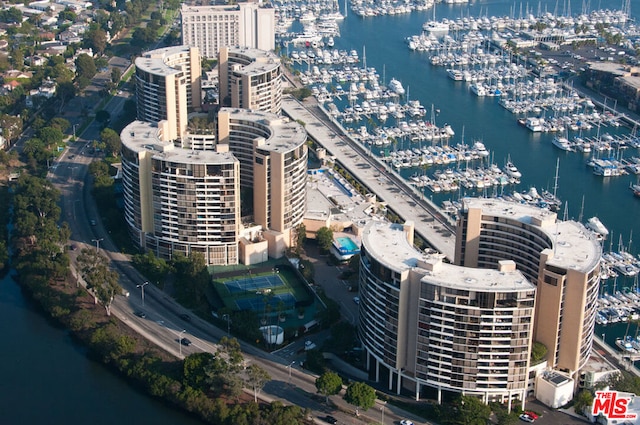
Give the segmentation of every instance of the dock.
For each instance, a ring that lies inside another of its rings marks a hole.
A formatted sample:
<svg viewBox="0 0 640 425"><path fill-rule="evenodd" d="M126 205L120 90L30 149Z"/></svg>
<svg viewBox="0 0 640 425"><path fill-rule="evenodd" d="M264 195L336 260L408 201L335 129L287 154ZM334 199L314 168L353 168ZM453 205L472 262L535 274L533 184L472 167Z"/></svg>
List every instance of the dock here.
<svg viewBox="0 0 640 425"><path fill-rule="evenodd" d="M451 262L455 258L455 222L434 203L421 192L411 185L390 166L374 155L360 143L351 137L345 129L334 119L324 113L315 99L309 98L303 103L291 96L283 96L282 109L284 114L291 118L305 123L305 128L310 138L327 150L328 155L330 155L356 179L382 202L387 202L387 208L391 210L404 221L413 221L415 225L415 232L432 248L444 254Z"/></svg>

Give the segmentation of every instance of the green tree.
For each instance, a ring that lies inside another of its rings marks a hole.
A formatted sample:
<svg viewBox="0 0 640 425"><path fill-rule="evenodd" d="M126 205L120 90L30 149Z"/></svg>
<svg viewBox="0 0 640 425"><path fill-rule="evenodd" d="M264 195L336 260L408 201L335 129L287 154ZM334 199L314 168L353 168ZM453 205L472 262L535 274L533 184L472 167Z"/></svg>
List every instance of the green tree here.
<svg viewBox="0 0 640 425"><path fill-rule="evenodd" d="M328 371L324 373L316 379L315 384L317 389L320 394L325 395L325 400L327 404L329 396L338 394L342 388L342 380L339 375L333 372Z"/></svg>
<svg viewBox="0 0 640 425"><path fill-rule="evenodd" d="M580 415L584 415L586 409L592 407L594 398L592 392L588 390L581 390L574 399L574 405L573 407L575 412Z"/></svg>
<svg viewBox="0 0 640 425"><path fill-rule="evenodd" d="M531 351L531 362L534 364L538 363L543 360L546 356L548 351L547 347L543 344L539 342L535 341L533 345Z"/></svg>
<svg viewBox="0 0 640 425"><path fill-rule="evenodd" d="M450 423L458 425L486 425L491 414L491 408L476 397L464 396L460 395L453 403L454 417L450 418Z"/></svg>
<svg viewBox="0 0 640 425"><path fill-rule="evenodd" d="M253 389L254 393L254 401L257 402L257 395L259 394L266 383L271 380L271 378L267 371L258 365L252 364L246 369L246 381L249 386Z"/></svg>
<svg viewBox="0 0 640 425"><path fill-rule="evenodd" d="M370 408L375 404L376 397L375 390L368 385L362 382L352 382L347 388L344 398L348 403L356 407L356 414L358 414L358 409L368 410Z"/></svg>
<svg viewBox="0 0 640 425"><path fill-rule="evenodd" d="M112 157L117 158L120 152L122 145L120 137L118 133L112 129L106 128L100 132L101 142L104 143L106 150L110 153Z"/></svg>
<svg viewBox="0 0 640 425"><path fill-rule="evenodd" d="M331 247L333 243L333 231L326 227L321 227L316 234L316 239L319 246L322 251L328 252Z"/></svg>
<svg viewBox="0 0 640 425"><path fill-rule="evenodd" d="M94 59L90 56L83 53L78 56L76 60L76 68L77 78L85 78L90 80L96 75L97 71Z"/></svg>
<svg viewBox="0 0 640 425"><path fill-rule="evenodd" d="M59 128L55 127L44 127L38 131L38 138L40 138L47 147L50 147L59 144L63 141L64 137L63 132Z"/></svg>
<svg viewBox="0 0 640 425"><path fill-rule="evenodd" d="M107 258L92 248L83 248L77 259L79 265L80 273L87 286L87 289L91 290L96 303L100 301L106 309L107 315L110 315L110 306L116 294L121 293L122 289L118 283L119 274L109 269Z"/></svg>
<svg viewBox="0 0 640 425"><path fill-rule="evenodd" d="M206 352L195 353L188 356L184 359L183 366L183 383L192 387L203 391L207 389L207 375L206 373L207 369L214 360L214 356L210 353Z"/></svg>

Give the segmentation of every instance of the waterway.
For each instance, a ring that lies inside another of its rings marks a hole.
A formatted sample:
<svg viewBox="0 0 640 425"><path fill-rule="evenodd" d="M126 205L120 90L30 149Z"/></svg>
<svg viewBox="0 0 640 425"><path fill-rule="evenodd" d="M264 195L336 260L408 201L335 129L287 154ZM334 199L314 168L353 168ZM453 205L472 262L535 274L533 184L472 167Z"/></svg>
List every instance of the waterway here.
<svg viewBox="0 0 640 425"><path fill-rule="evenodd" d="M51 321L27 298L11 277L0 280L0 321L2 328L0 358L0 424L78 424L109 425L120 423L129 423L163 425L196 425L200 422L147 396L127 384L126 380L119 377L102 365L89 359L85 350L74 342L67 331L58 327Z"/></svg>
<svg viewBox="0 0 640 425"><path fill-rule="evenodd" d="M468 83L454 81L448 78L444 67L432 66L429 52L410 52L405 41L406 37L419 34L425 21L433 19L433 10L428 10L409 14L362 18L349 11L340 25L340 37L335 39L335 49L358 52L361 66L374 67L382 79L381 84L388 83L392 77L401 81L410 99L419 100L429 111L432 104L437 112L435 119L437 126L451 125L456 134L448 144L481 140L490 151L494 162L502 167L508 156L522 173L521 184L510 190L525 191L532 187L554 191L554 186L563 204L558 216L574 219L598 216L610 232L609 240L604 242L604 250L617 250L621 238L625 250L637 255L640 250L637 243L632 242L633 236L640 237L640 201L629 189L629 184L636 181L636 177L632 175L605 178L594 175L586 163L590 156L581 153L561 151L552 145L553 133L533 133L518 125L515 116L499 105L496 97L477 97L471 94ZM460 5L439 3L436 7L436 19L487 16L501 16L518 17L528 9L535 15L544 12L567 14L568 2L545 0L534 2L514 2L510 0L479 0ZM577 14L584 10L620 9L624 3L620 0L593 0L589 2L573 2L571 12ZM615 338L625 334L626 324L595 328L597 336L605 334L607 342L613 345ZM632 279L619 277L615 282L611 279L603 282L603 291L632 287ZM463 192L433 195L425 191L437 203L462 196L493 195L489 193ZM630 131L606 127L599 131L615 134ZM631 16L637 23L640 17L640 7L631 10ZM636 149L629 149L624 156L640 156ZM406 178L416 170L402 171ZM559 158L559 166L556 180L556 164Z"/></svg>

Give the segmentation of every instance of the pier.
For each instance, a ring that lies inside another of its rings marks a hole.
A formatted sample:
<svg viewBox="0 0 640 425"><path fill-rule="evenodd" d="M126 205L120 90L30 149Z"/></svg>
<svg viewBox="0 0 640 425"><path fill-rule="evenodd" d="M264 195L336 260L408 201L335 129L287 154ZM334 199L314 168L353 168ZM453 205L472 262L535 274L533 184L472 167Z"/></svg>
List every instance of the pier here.
<svg viewBox="0 0 640 425"><path fill-rule="evenodd" d="M292 119L304 122L308 136L321 146L356 179L382 202L388 202L390 208L403 220L414 222L416 232L428 245L444 254L450 261L454 261L455 247L455 222L421 192L408 184L406 180L362 145L348 135L337 121L327 116L314 99L308 99L303 103L290 96L284 96L282 104L283 113Z"/></svg>

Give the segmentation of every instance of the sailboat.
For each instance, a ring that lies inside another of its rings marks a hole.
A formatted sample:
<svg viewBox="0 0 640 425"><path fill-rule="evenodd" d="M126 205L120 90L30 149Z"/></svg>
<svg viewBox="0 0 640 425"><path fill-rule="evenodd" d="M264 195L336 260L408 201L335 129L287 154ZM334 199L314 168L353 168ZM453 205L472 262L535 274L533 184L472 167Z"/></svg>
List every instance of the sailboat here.
<svg viewBox="0 0 640 425"><path fill-rule="evenodd" d="M435 1L432 6L433 8L433 19L424 23L422 28L424 33L427 33L427 35L444 36L449 32L449 26L447 23L436 21L435 6Z"/></svg>

